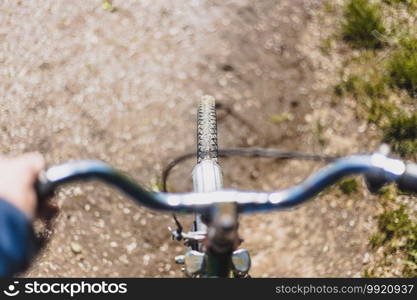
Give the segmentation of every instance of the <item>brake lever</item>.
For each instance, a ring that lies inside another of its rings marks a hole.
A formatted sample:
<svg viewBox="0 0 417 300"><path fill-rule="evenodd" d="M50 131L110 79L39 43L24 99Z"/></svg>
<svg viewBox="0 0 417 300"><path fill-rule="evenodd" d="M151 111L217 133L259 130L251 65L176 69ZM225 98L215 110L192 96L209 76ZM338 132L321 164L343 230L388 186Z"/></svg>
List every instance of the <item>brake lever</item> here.
<svg viewBox="0 0 417 300"><path fill-rule="evenodd" d="M175 240L179 241L183 239L183 235L182 234L183 230L183 226L182 225L177 218L178 217L174 214L172 214L174 220L177 228L174 230L169 227L168 228L172 235L172 239Z"/></svg>

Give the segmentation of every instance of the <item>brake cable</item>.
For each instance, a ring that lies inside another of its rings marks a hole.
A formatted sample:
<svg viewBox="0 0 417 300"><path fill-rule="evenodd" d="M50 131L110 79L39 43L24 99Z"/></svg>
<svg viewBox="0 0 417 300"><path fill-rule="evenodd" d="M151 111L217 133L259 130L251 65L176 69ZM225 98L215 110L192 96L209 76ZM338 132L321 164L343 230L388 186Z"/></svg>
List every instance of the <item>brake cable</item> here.
<svg viewBox="0 0 417 300"><path fill-rule="evenodd" d="M289 151L285 151L276 149L254 148L234 148L218 149L218 156L225 158L234 156L249 157L253 158L256 157L263 157L284 160L294 159L299 160L303 160L325 162L332 162L340 157L333 156L310 154ZM162 172L161 180L162 188L162 192L168 192L167 185L169 175L173 168L177 165L187 160L195 157L197 153L193 152L179 156L166 165Z"/></svg>
<svg viewBox="0 0 417 300"><path fill-rule="evenodd" d="M236 148L218 149L218 156L225 158L234 156L249 157L253 158L256 157L263 157L284 160L293 159L314 161L327 162L331 162L340 157L321 155L298 153L300 152L285 151L276 149L256 148L244 148ZM173 160L163 169L161 181L162 185L162 192L168 192L167 183L170 173L175 166L189 159L196 157L196 151L179 156ZM258 133L255 127L249 122L234 111L231 106L226 105L222 103L216 102L216 110L223 110L226 114L234 118L251 131L255 133ZM173 214L174 221L177 227L176 231L171 231L174 239L180 240L182 236L183 227L179 221L175 213Z"/></svg>
<svg viewBox="0 0 417 300"><path fill-rule="evenodd" d="M291 159L312 161L327 162L332 162L340 157L335 156L308 154L297 152L274 149L258 148L227 148L218 150L218 156L225 158L234 156L249 157L253 158L260 157L272 158L282 160L287 160ZM163 169L161 181L163 192L168 192L167 186L168 178L173 168L177 165L189 159L196 157L196 151L179 156L166 165L167 166ZM173 239L180 240L182 239L182 235L183 227L179 221L177 216L174 212L172 215L177 228L175 231L170 231L173 235Z"/></svg>

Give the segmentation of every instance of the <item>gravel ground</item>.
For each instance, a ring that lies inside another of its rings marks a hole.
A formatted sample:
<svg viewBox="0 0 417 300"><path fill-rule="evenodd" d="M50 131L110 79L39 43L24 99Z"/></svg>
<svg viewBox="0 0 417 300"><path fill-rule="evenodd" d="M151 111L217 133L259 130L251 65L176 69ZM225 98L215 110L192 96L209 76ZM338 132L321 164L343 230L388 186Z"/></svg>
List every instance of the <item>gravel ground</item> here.
<svg viewBox="0 0 417 300"><path fill-rule="evenodd" d="M337 57L324 57L319 50L321 37L332 31L331 22L320 15L321 1L296 0L234 1L127 1L112 1L117 9L112 13L102 8L101 1L13 1L3 0L0 4L0 86L1 96L0 135L4 154L14 154L35 150L43 153L49 165L76 159L94 158L103 160L131 174L134 178L148 187L158 177L164 164L177 155L194 150L196 105L202 94L212 94L222 103L229 106L253 126L246 126L232 117L224 116L219 126L220 146L263 146L320 153L341 154L370 150L375 146L363 132L371 129L354 118L354 103L334 103L329 91L340 62ZM184 252L185 248L169 239L167 227L173 224L169 216L137 207L116 192L100 184L83 184L64 188L55 199L61 208L48 245L24 276L34 277L93 276L135 276L139 277L180 276L179 267L174 265L173 257ZM353 200L333 190L295 211L242 217L241 234L253 258L253 276L358 276L366 262L368 237L373 228L374 200L363 192ZM253 160L229 159L223 161L226 186L269 189L288 186L303 179L319 166L296 162L282 163L260 159ZM176 191L190 190L190 161L175 170L169 186ZM269 120L271 114L291 114L291 121L275 124Z"/></svg>

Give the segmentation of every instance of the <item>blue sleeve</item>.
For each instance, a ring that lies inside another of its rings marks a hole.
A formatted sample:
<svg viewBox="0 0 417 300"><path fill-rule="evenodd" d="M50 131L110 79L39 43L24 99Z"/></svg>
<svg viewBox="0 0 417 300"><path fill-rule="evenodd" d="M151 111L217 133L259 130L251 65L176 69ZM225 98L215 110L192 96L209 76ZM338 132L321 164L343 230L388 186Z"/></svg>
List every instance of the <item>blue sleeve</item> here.
<svg viewBox="0 0 417 300"><path fill-rule="evenodd" d="M11 276L17 272L22 271L27 266L34 249L34 237L31 223L25 214L8 202L0 199L0 277L7 277Z"/></svg>

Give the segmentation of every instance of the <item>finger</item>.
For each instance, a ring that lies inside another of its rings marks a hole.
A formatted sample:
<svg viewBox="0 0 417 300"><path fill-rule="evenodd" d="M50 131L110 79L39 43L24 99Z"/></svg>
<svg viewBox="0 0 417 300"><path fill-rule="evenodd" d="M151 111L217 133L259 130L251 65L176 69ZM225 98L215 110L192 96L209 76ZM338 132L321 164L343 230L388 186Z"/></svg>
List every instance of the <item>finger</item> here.
<svg viewBox="0 0 417 300"><path fill-rule="evenodd" d="M27 153L22 155L21 158L27 165L32 171L32 172L36 174L43 170L45 165L44 159L42 155L40 153L36 152L30 152L32 153Z"/></svg>
<svg viewBox="0 0 417 300"><path fill-rule="evenodd" d="M38 175L44 168L45 163L42 155L38 153L32 152L34 153L27 153L22 155L15 159L15 161L21 177L20 183L25 187L30 189L33 188L34 181L35 181ZM9 160L12 164L13 159Z"/></svg>

